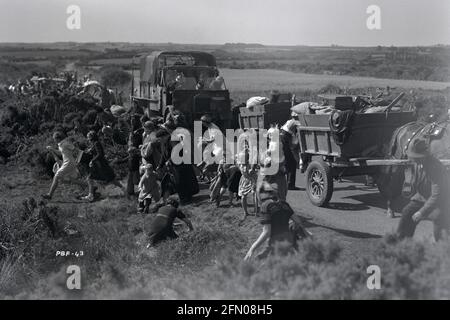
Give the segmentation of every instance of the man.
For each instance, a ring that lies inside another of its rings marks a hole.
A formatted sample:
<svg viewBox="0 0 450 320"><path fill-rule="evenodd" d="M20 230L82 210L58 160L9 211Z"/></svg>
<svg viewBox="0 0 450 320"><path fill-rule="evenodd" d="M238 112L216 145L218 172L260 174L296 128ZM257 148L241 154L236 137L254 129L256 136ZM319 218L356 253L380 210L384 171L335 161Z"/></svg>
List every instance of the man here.
<svg viewBox="0 0 450 320"><path fill-rule="evenodd" d="M253 244L245 256L245 260L251 259L256 249L262 245L268 238L269 240L268 245L264 251L258 255L258 258L264 258L273 253L274 252L275 244L281 242L288 242L290 249L297 249L297 244L296 242L299 237L303 238L312 235L303 226L300 216L296 215L288 203L278 198L277 194L276 187L266 183L262 187L260 198L262 202L261 209L262 216L260 222L263 226L263 230L258 238Z"/></svg>
<svg viewBox="0 0 450 320"><path fill-rule="evenodd" d="M287 177L288 187L289 190L299 190L296 186L296 172L298 168L299 162L299 158L300 148L298 140L296 135L297 131L297 126L298 122L293 118L285 123L281 128L280 133L280 139L283 145L283 150L285 157L285 165L287 173Z"/></svg>
<svg viewBox="0 0 450 320"><path fill-rule="evenodd" d="M76 147L65 138L63 133L58 131L53 134L54 141L58 144L58 151L50 146L47 147L47 150L53 155L58 165L61 161L62 156L62 163L56 171L50 188L49 193L43 195L42 198L50 200L54 193L60 182L69 180L79 185L83 185L82 184L74 155L76 151Z"/></svg>
<svg viewBox="0 0 450 320"><path fill-rule="evenodd" d="M225 90L225 85L224 80L222 76L217 76L211 83L209 88L212 90Z"/></svg>
<svg viewBox="0 0 450 320"><path fill-rule="evenodd" d="M450 225L449 220L449 190L448 175L447 171L440 161L430 154L425 140L421 139L414 139L407 151L408 158L414 161L413 175L411 184L413 189L413 194L408 205L403 209L397 232L400 238L413 237L416 227L419 222L428 218L433 219L434 229L434 236L436 240L440 239L444 230L448 230Z"/></svg>

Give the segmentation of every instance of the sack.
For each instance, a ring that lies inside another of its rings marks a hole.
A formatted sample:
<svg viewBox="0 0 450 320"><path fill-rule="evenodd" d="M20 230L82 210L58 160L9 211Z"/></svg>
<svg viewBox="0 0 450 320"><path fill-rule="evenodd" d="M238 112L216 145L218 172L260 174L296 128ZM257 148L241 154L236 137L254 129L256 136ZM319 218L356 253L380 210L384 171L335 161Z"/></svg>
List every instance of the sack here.
<svg viewBox="0 0 450 320"><path fill-rule="evenodd" d="M111 113L116 117L120 117L122 115L127 112L127 110L124 106L114 105L110 108Z"/></svg>
<svg viewBox="0 0 450 320"><path fill-rule="evenodd" d="M265 97L261 97L255 96L257 97L251 97L251 98L247 100L246 104L246 108L252 109L253 108L256 106L261 105L267 104L269 101L269 99Z"/></svg>
<svg viewBox="0 0 450 320"><path fill-rule="evenodd" d="M318 104L313 102L303 102L292 107L291 110L293 112L297 114L313 114L311 107L317 107Z"/></svg>

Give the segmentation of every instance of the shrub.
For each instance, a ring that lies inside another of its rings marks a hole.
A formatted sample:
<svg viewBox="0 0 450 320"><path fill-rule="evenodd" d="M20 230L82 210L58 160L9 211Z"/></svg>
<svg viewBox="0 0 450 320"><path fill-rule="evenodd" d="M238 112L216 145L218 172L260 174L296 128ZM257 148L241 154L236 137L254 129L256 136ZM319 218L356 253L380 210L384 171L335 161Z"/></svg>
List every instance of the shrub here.
<svg viewBox="0 0 450 320"><path fill-rule="evenodd" d="M107 87L118 87L123 86L131 82L131 75L127 72L122 69L122 68L111 66L107 66L109 67L103 67L100 71L102 84Z"/></svg>

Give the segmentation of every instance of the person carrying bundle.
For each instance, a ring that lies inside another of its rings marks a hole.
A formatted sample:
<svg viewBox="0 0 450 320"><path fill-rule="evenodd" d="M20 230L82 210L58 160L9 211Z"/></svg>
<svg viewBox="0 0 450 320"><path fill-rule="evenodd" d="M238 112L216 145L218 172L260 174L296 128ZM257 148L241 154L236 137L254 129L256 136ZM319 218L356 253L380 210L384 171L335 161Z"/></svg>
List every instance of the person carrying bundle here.
<svg viewBox="0 0 450 320"><path fill-rule="evenodd" d="M263 230L258 238L252 245L248 251L244 259L248 260L252 258L256 250L268 240L268 245L256 258L262 259L274 253L276 244L285 242L288 246L288 252L295 252L297 249L297 240L300 238L305 238L313 235L303 227L302 221L300 216L295 214L293 210L287 202L279 199L276 188L265 181L261 189L261 218L260 222L263 226Z"/></svg>

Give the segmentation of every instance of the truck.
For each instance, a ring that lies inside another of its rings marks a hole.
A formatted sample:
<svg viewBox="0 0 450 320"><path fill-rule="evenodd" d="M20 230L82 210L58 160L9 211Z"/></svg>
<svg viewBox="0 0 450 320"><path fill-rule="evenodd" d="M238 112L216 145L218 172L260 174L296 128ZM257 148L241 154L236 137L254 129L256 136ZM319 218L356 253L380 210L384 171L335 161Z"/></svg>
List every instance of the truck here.
<svg viewBox="0 0 450 320"><path fill-rule="evenodd" d="M209 115L215 124L222 129L230 128L232 124L232 115L230 95L223 79L219 73L215 57L209 53L197 51L158 51L141 57L140 66L139 84L136 88L133 80L131 100L135 107L149 116L160 116L166 119L172 114L177 111L182 113L190 129L192 129L194 121L198 120L204 115Z"/></svg>

